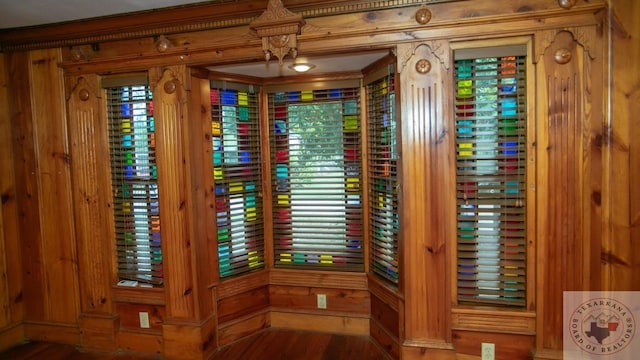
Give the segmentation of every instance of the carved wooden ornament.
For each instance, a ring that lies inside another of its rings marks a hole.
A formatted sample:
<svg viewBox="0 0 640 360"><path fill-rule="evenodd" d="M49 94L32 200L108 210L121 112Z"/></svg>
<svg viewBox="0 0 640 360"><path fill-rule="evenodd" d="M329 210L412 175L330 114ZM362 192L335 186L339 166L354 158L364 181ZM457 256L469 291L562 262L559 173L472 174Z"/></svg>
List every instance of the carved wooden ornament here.
<svg viewBox="0 0 640 360"><path fill-rule="evenodd" d="M425 5L423 5L416 11L415 18L418 24L423 25L427 24L431 20L432 16L431 10L430 12Z"/></svg>
<svg viewBox="0 0 640 360"><path fill-rule="evenodd" d="M425 74L429 72L431 69L431 64L429 60L425 59L421 59L419 60L418 60L415 66L417 72L421 74Z"/></svg>
<svg viewBox="0 0 640 360"><path fill-rule="evenodd" d="M285 8L280 0L269 0L267 7L263 14L250 23L250 27L262 40L262 49L265 55L265 60L269 61L272 55L276 57L281 65L283 62L283 58L289 53L294 59L297 55L297 35L301 34L301 29L305 22L301 15L292 12Z"/></svg>

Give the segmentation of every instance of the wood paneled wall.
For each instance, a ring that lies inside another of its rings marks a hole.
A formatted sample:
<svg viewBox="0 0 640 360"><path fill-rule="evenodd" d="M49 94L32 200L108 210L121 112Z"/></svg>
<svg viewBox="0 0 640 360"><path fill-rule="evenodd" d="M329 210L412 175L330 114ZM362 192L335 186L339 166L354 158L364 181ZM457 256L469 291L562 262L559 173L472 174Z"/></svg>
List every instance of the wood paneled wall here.
<svg viewBox="0 0 640 360"><path fill-rule="evenodd" d="M0 53L0 193L0 350L25 338L75 344L108 351L119 349L163 354L168 358L206 358L215 348L271 326L371 335L392 358L415 359L432 357L478 359L481 341L496 343L496 358L562 358L562 292L566 290L640 290L640 189L634 185L640 181L640 128L632 117L640 112L640 76L636 68L640 60L640 27L633 15L640 12L640 4L621 0L579 0L568 10L554 0L516 0L501 4L488 0L472 0L428 5L432 19L423 26L414 17L421 4L408 3L395 8L343 11L332 1L327 12L315 14L304 0L287 2L310 15L299 39L299 52L309 55L386 48L396 52L402 125L401 219L401 279L399 287L390 287L369 274L294 273L270 268L236 279L220 281L216 272L215 217L211 163L209 87L204 65L261 59L261 43L244 24L192 31L182 23L166 25L180 31L167 35L173 46L161 54L154 46L156 38L145 33L111 42L97 27L90 27L100 42ZM529 98L530 130L531 189L529 302L522 311L462 306L455 299L455 215L452 110L452 50L464 43L503 44L517 38L524 41L530 49ZM166 283L164 288L134 289L116 287L107 139L101 78L109 73L146 72L154 89L160 178ZM140 330L137 317L140 311L149 312L152 327ZM327 294L328 310L315 309L315 293ZM415 71L417 63L427 59L432 69L424 75ZM257 12L241 1L237 17ZM566 65L555 60L561 50L572 57Z"/></svg>
<svg viewBox="0 0 640 360"><path fill-rule="evenodd" d="M0 236L0 351L5 349L20 341L24 336L24 330L22 323L24 316L24 307L22 289L22 268L19 227L18 222L18 205L16 189L16 179L14 167L14 145L12 112L8 106L0 106L0 174ZM13 94L10 90L8 60L6 55L0 53L0 104L9 104Z"/></svg>

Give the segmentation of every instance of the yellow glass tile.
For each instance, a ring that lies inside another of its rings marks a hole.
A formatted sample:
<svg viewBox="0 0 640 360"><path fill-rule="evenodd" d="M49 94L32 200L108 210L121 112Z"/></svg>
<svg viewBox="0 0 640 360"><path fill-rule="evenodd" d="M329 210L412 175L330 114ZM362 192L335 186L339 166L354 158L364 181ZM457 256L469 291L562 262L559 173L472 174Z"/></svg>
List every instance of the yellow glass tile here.
<svg viewBox="0 0 640 360"><path fill-rule="evenodd" d="M359 179L357 178L347 178L347 189L350 190L355 190L359 189Z"/></svg>
<svg viewBox="0 0 640 360"><path fill-rule="evenodd" d="M126 213L130 213L131 211L131 206L130 202L123 202L122 205L122 211Z"/></svg>
<svg viewBox="0 0 640 360"><path fill-rule="evenodd" d="M238 105L248 105L248 96L246 92L238 92Z"/></svg>
<svg viewBox="0 0 640 360"><path fill-rule="evenodd" d="M220 127L221 129L220 122L214 121L213 121L212 124L212 134L215 135L219 135L221 134Z"/></svg>
<svg viewBox="0 0 640 360"><path fill-rule="evenodd" d="M346 115L348 116L344 116L345 127L345 131L354 131L358 130L358 117L355 115Z"/></svg>
<svg viewBox="0 0 640 360"><path fill-rule="evenodd" d="M289 196L285 194L279 194L278 197L278 205L288 205L289 203Z"/></svg>
<svg viewBox="0 0 640 360"><path fill-rule="evenodd" d="M260 265L259 262L259 258L256 251L252 251L248 252L248 258L249 266L251 267L255 267Z"/></svg>
<svg viewBox="0 0 640 360"><path fill-rule="evenodd" d="M287 253L281 253L280 256L280 261L283 262L291 262L291 254Z"/></svg>
<svg viewBox="0 0 640 360"><path fill-rule="evenodd" d="M126 119L124 119L121 124L121 127L122 133L130 133L131 131L131 125L130 120Z"/></svg>
<svg viewBox="0 0 640 360"><path fill-rule="evenodd" d="M231 193L238 192L242 192L244 188L242 183L240 182L236 182L234 183L230 183L229 186L229 192Z"/></svg>
<svg viewBox="0 0 640 360"><path fill-rule="evenodd" d="M223 169L221 168L214 168L214 179L217 180L222 180L223 178Z"/></svg>
<svg viewBox="0 0 640 360"><path fill-rule="evenodd" d="M471 143L460 143L459 146L459 148L464 149L469 149L473 147L473 144Z"/></svg>
<svg viewBox="0 0 640 360"><path fill-rule="evenodd" d="M472 156L473 154L473 152L471 151L460 151L459 154L461 156Z"/></svg>
<svg viewBox="0 0 640 360"><path fill-rule="evenodd" d="M301 100L304 101L312 101L313 99L313 91L311 90L303 90L305 91L301 91Z"/></svg>
<svg viewBox="0 0 640 360"><path fill-rule="evenodd" d="M330 255L320 255L320 263L325 264L332 264L332 256Z"/></svg>
<svg viewBox="0 0 640 360"><path fill-rule="evenodd" d="M247 221L255 221L257 217L256 207L249 207L248 209L247 207L247 212L246 217L247 215Z"/></svg>
<svg viewBox="0 0 640 360"><path fill-rule="evenodd" d="M458 96L463 97L468 97L472 95L473 93L472 84L472 80L459 80L457 84L458 84Z"/></svg>

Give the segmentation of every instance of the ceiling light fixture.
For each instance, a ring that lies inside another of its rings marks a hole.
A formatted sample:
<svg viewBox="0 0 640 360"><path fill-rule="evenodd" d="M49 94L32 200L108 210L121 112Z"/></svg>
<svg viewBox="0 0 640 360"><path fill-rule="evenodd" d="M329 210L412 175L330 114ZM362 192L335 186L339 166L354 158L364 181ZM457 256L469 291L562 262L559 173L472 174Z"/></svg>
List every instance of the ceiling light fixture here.
<svg viewBox="0 0 640 360"><path fill-rule="evenodd" d="M315 65L308 63L294 63L290 65L289 68L297 72L301 73L306 72L314 68L316 66Z"/></svg>

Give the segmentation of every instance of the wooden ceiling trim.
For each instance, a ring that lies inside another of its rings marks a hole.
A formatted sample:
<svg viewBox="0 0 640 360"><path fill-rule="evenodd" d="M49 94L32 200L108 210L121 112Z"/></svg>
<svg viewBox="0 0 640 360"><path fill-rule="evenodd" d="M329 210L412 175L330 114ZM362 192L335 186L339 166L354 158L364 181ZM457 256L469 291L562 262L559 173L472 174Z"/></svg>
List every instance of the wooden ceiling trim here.
<svg viewBox="0 0 640 360"><path fill-rule="evenodd" d="M200 4L157 10L139 12L118 16L113 16L41 26L0 30L0 52L71 46L171 34L208 30L247 25L267 8L267 0L241 0L233 3L223 0L218 3ZM332 15L418 5L460 1L466 0L387 0L365 1L333 0L326 1L310 0L283 0L283 4L289 9L307 18Z"/></svg>

